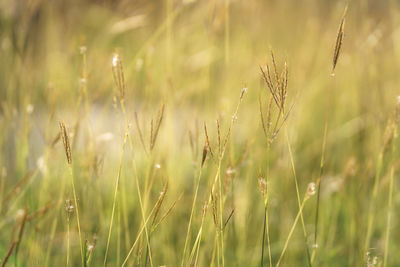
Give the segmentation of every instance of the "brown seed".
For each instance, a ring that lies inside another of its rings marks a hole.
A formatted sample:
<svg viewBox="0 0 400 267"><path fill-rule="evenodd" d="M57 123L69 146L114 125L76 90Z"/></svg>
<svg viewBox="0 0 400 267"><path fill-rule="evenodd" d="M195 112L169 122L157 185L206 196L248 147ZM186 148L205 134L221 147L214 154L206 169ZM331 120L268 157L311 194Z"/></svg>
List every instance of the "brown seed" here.
<svg viewBox="0 0 400 267"><path fill-rule="evenodd" d="M271 63L265 65L265 67L260 66L261 73L264 80L270 93L269 102L266 113L264 117L261 95L259 98L259 104L262 127L265 135L267 138L269 143L272 143L274 139L285 122L290 113L293 104L288 110L286 109L288 81L289 76L288 65L285 60L283 69L279 72L273 52L271 52Z"/></svg>
<svg viewBox="0 0 400 267"><path fill-rule="evenodd" d="M264 199L267 197L267 183L265 179L261 177L258 178L259 188L261 193Z"/></svg>
<svg viewBox="0 0 400 267"><path fill-rule="evenodd" d="M66 155L68 164L72 164L72 160L71 149L68 134L64 123L63 122L59 122L60 129L63 142Z"/></svg>
<svg viewBox="0 0 400 267"><path fill-rule="evenodd" d="M204 164L207 156L208 149L207 142L206 142L203 148L203 152L202 157L201 167L203 167Z"/></svg>
<svg viewBox="0 0 400 267"><path fill-rule="evenodd" d="M338 32L335 45L333 60L332 67L332 75L334 75L334 71L339 57L340 51L342 44L344 36L345 17L345 16L347 12L347 5L344 12L344 13L342 17Z"/></svg>

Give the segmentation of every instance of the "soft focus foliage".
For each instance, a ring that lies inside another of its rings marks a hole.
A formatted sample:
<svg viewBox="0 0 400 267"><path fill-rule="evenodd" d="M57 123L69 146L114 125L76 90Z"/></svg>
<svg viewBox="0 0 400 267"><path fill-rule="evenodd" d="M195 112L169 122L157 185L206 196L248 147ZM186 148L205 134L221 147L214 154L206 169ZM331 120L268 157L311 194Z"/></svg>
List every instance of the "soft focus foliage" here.
<svg viewBox="0 0 400 267"><path fill-rule="evenodd" d="M127 266L180 266L197 182L201 176L184 263L188 267L191 251L198 249L197 266L256 266L260 264L264 216L264 202L268 202L269 233L271 244L272 263L276 264L299 209L288 144L292 150L301 199L305 194L310 197L302 209L307 235L305 244L301 222L297 224L280 266L308 266L305 247L316 252L314 266L365 266L374 260L381 264L384 259L391 171L394 178L387 265L394 266L400 263L400 242L398 176L398 150L396 109L400 80L400 4L395 1L349 1L342 47L333 78L331 74L336 38L346 1L238 0L86 1L6 0L0 2L0 257L3 262L8 251L12 250L7 264L22 266L63 266L67 261L67 229L69 220L70 245L69 266L78 266L81 261L71 178L62 140L59 135L59 120L65 123L70 139L72 158L71 167L76 189L83 245L88 239L87 248L91 266L103 266L113 205L115 210L107 260L107 266L120 266L138 237ZM281 71L288 62L287 109L294 105L284 125L269 149L260 118L259 96L267 109L269 92L259 68L270 60L270 50L274 51L277 66ZM317 247L314 243L316 199L326 108L330 100L330 113L321 190ZM374 217L369 247L365 249L369 211ZM202 232L200 247L194 247L200 228ZM269 265L267 247L264 248L264 267ZM215 195L210 194L216 177L219 181ZM228 133L225 154L221 157L221 148ZM143 222L148 216L147 230L141 232ZM372 203L376 175L376 200ZM227 225L221 231L220 218ZM115 201L113 192L119 178ZM125 92L121 95L122 74ZM203 131L207 124L208 139Z"/></svg>

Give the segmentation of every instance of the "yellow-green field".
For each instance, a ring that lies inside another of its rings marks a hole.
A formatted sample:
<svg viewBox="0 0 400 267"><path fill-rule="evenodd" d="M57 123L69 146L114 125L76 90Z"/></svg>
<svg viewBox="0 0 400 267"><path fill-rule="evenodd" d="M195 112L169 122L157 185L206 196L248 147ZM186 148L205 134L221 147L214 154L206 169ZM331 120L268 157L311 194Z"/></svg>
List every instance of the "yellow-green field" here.
<svg viewBox="0 0 400 267"><path fill-rule="evenodd" d="M239 0L90 1L2 0L0 6L0 265L6 266L314 266L399 266L400 228L399 155L397 132L400 110L400 3L396 1Z"/></svg>

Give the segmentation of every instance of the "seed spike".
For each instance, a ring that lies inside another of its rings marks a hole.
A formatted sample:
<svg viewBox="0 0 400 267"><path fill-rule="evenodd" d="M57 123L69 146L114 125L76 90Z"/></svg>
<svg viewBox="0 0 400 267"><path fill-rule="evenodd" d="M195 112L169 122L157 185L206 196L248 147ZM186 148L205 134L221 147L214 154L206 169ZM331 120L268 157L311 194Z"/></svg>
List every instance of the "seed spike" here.
<svg viewBox="0 0 400 267"><path fill-rule="evenodd" d="M59 123L60 129L60 133L62 138L65 151L67 159L68 164L72 164L72 156L70 144L69 137L64 123L60 121Z"/></svg>
<svg viewBox="0 0 400 267"><path fill-rule="evenodd" d="M347 11L347 7L346 5L340 24L336 40L334 52L331 75L334 76L334 71L339 57L341 48L342 46L344 35L345 18Z"/></svg>

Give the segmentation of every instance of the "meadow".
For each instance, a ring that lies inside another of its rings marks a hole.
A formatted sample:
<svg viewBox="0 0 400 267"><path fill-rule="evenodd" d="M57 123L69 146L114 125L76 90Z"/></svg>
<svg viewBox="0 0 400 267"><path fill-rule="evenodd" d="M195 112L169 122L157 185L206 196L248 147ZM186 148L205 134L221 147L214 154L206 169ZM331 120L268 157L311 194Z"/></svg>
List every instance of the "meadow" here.
<svg viewBox="0 0 400 267"><path fill-rule="evenodd" d="M400 116L400 3L395 1L239 0L140 0L134 1L88 0L50 1L42 0L0 1L0 266L324 266L398 266L400 262L399 175L398 127Z"/></svg>

